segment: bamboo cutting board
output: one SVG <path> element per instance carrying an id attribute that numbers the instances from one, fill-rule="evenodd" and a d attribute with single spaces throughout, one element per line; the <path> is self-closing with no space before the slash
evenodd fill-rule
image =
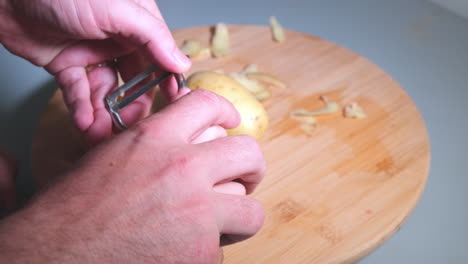
<path id="1" fill-rule="evenodd" d="M 270 126 L 265 137 L 260 141 L 266 157 L 268 170 L 265 179 L 253 196 L 262 202 L 266 211 L 265 225 L 254 238 L 225 248 L 225 263 L 353 263 L 372 251 L 398 230 L 415 206 L 424 188 L 428 173 L 430 156 L 428 139 L 423 121 L 414 104 L 401 87 L 388 75 L 366 59 L 344 48 L 315 37 L 290 31 L 287 32 L 287 41 L 281 44 L 271 41 L 270 28 L 257 26 L 230 26 L 232 53 L 228 57 L 195 62 L 192 71 L 211 69 L 222 69 L 227 72 L 240 70 L 249 63 L 256 63 L 262 71 L 273 74 L 286 83 L 288 88 L 272 88 L 272 97 L 264 102 L 270 118 Z M 34 174 L 41 185 L 70 166 L 83 153 L 78 136 L 71 126 L 60 93 L 58 92 L 51 100 L 40 118 L 33 143 L 32 157 Z M 288 117 L 291 111 L 301 108 L 312 110 L 323 106 L 318 99 L 321 94 L 342 105 L 357 101 L 369 115 L 364 120 L 344 119 L 341 113 L 319 118 L 317 128 L 312 135 L 306 135 L 300 128 L 300 123 Z M 173 33 L 179 44 L 186 39 L 197 39 L 208 45 L 210 37 L 209 27 L 197 27 L 178 30 Z"/>

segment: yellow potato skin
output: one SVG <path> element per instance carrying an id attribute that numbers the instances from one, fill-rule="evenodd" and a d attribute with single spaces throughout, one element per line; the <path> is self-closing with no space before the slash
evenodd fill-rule
<path id="1" fill-rule="evenodd" d="M 205 71 L 192 74 L 187 80 L 187 85 L 191 90 L 202 89 L 208 90 L 222 96 L 232 103 L 241 116 L 241 122 L 239 126 L 233 129 L 226 130 L 229 135 L 249 135 L 258 140 L 263 137 L 268 126 L 268 116 L 266 111 L 261 103 L 247 90 L 240 84 L 228 75 L 214 72 Z"/>

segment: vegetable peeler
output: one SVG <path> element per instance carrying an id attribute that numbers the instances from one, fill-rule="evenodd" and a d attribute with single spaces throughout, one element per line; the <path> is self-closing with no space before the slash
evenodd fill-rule
<path id="1" fill-rule="evenodd" d="M 154 87 L 164 80 L 173 75 L 176 79 L 179 90 L 186 86 L 186 81 L 184 75 L 170 72 L 165 72 L 160 75 L 129 95 L 120 100 L 122 94 L 124 94 L 142 81 L 148 77 L 158 69 L 157 65 L 153 65 L 137 75 L 129 81 L 118 88 L 114 91 L 108 95 L 104 99 L 106 107 L 110 114 L 113 122 L 114 127 L 121 131 L 127 129 L 126 125 L 119 114 L 119 110 L 125 107 L 152 88 Z"/>

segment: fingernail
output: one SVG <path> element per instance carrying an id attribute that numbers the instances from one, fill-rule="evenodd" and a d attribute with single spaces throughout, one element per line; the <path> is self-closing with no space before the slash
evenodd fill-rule
<path id="1" fill-rule="evenodd" d="M 182 96 L 183 96 L 191 92 L 191 90 L 189 88 L 185 87 L 183 87 L 183 88 L 179 90 L 179 95 Z"/>
<path id="2" fill-rule="evenodd" d="M 189 58 L 178 49 L 176 49 L 176 50 L 173 55 L 173 56 L 176 61 L 178 65 L 182 70 L 183 71 L 185 71 L 189 69 L 191 65 L 191 62 Z"/>

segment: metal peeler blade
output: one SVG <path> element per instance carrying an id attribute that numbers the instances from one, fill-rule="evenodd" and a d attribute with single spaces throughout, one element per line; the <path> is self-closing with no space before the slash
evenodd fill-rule
<path id="1" fill-rule="evenodd" d="M 120 101 L 119 99 L 120 95 L 126 92 L 142 81 L 148 77 L 158 69 L 156 65 L 153 65 L 147 69 L 143 72 L 137 75 L 129 81 L 118 88 L 107 96 L 104 99 L 106 107 L 111 115 L 114 127 L 120 130 L 124 130 L 128 128 L 120 116 L 119 111 L 123 108 L 128 105 L 139 97 L 158 84 L 172 75 L 174 76 L 176 80 L 178 85 L 178 90 L 186 86 L 186 82 L 185 77 L 181 74 L 166 72 L 154 79 Z"/>

